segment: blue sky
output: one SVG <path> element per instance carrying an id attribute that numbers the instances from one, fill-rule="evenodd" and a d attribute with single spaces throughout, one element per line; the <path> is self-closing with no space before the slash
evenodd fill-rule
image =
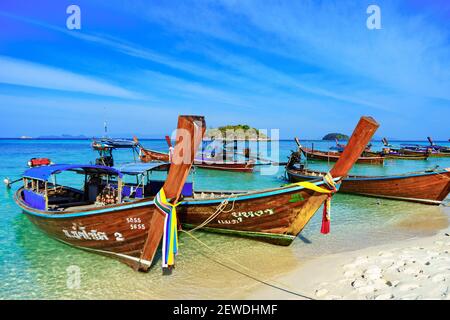
<path id="1" fill-rule="evenodd" d="M 204 114 L 209 126 L 245 123 L 258 128 L 279 128 L 281 137 L 320 138 L 328 132 L 350 133 L 361 115 L 372 115 L 382 124 L 377 135 L 403 139 L 423 139 L 429 134 L 435 139 L 449 139 L 450 95 L 450 1 L 440 1 L 249 1 L 244 0 L 202 1 L 42 1 L 0 1 L 0 107 L 2 118 L 0 136 L 68 134 L 102 135 L 104 119 L 108 121 L 111 135 L 124 136 L 160 137 L 173 130 L 178 114 Z M 71 3 L 81 7 L 81 30 L 66 29 L 66 9 Z M 381 30 L 369 30 L 366 26 L 367 8 L 372 3 L 381 8 Z"/>

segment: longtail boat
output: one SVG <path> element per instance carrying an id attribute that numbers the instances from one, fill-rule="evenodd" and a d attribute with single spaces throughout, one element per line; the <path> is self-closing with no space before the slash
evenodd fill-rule
<path id="1" fill-rule="evenodd" d="M 405 145 L 400 149 L 402 153 L 409 155 L 410 154 L 419 154 L 417 153 L 427 154 L 428 157 L 436 158 L 436 157 L 440 158 L 441 157 L 450 157 L 450 153 L 448 152 L 440 152 L 424 146 L 418 146 L 420 145 L 415 146 L 411 145 Z"/>
<path id="2" fill-rule="evenodd" d="M 412 153 L 404 154 L 401 150 L 395 149 L 390 146 L 384 137 L 382 141 L 386 146 L 380 151 L 372 151 L 371 149 L 372 145 L 370 144 L 368 145 L 362 155 L 362 157 L 384 157 L 385 159 L 408 160 L 427 160 L 428 156 L 428 152 L 420 153 Z M 341 145 L 337 139 L 336 142 L 336 146 L 329 149 L 333 150 L 337 150 L 338 152 L 342 152 L 346 146 L 342 144 Z"/>
<path id="3" fill-rule="evenodd" d="M 102 138 L 96 139 L 94 138 L 91 145 L 93 149 L 98 150 L 111 149 L 132 148 L 136 147 L 136 143 L 132 140 L 120 139 L 106 138 Z"/>
<path id="4" fill-rule="evenodd" d="M 429 141 L 430 145 L 429 147 L 433 148 L 432 149 L 442 153 L 450 153 L 450 147 L 446 146 L 436 145 L 432 139 L 432 138 L 428 136 L 427 139 Z"/>
<path id="5" fill-rule="evenodd" d="M 199 168 L 217 170 L 221 170 L 239 172 L 253 172 L 256 163 L 252 160 L 240 161 L 223 159 L 222 152 L 212 157 L 206 157 L 203 153 L 200 158 L 196 157 L 194 160 L 194 166 Z M 137 145 L 139 149 L 139 157 L 142 162 L 163 161 L 169 161 L 170 155 L 167 153 L 156 151 L 144 148 L 138 141 L 137 138 L 134 138 Z M 170 144 L 170 139 L 166 139 Z"/>
<path id="6" fill-rule="evenodd" d="M 345 149 L 346 145 L 339 143 L 339 141 L 336 137 L 335 141 L 336 145 L 331 147 L 330 146 L 330 150 L 335 150 L 339 152 L 341 152 Z"/>
<path id="7" fill-rule="evenodd" d="M 383 148 L 383 150 L 378 152 L 374 151 L 366 151 L 362 154 L 365 156 L 374 157 L 384 157 L 385 159 L 406 160 L 427 160 L 429 156 L 429 153 L 405 153 L 388 148 Z"/>
<path id="8" fill-rule="evenodd" d="M 110 167 L 114 166 L 113 150 L 118 149 L 132 149 L 134 158 L 137 151 L 137 147 L 136 143 L 132 140 L 119 139 L 105 138 L 96 139 L 94 138 L 91 144 L 92 148 L 98 152 L 100 158 L 96 158 L 95 163 L 98 165 L 110 166 Z"/>
<path id="9" fill-rule="evenodd" d="M 342 180 L 339 192 L 368 196 L 386 198 L 435 205 L 440 205 L 450 192 L 450 168 L 447 169 L 433 170 L 386 176 L 372 176 L 350 175 Z M 304 165 L 298 163 L 299 155 L 293 153 L 286 167 L 286 172 L 288 180 L 292 182 L 309 181 L 325 176 L 326 172 L 317 171 L 306 169 Z M 294 157 L 298 160 L 293 161 Z"/>
<path id="10" fill-rule="evenodd" d="M 344 144 L 339 143 L 339 141 L 340 140 L 336 139 L 335 140 L 336 145 L 331 147 L 330 146 L 330 150 L 335 150 L 339 152 L 341 152 L 345 149 L 346 145 Z M 371 151 L 372 144 L 370 143 L 366 146 L 365 151 Z"/>
<path id="11" fill-rule="evenodd" d="M 97 165 L 67 165 L 61 164 L 37 167 L 27 170 L 23 176 L 23 187 L 19 188 L 15 194 L 15 201 L 32 223 L 52 237 L 72 246 L 115 258 L 140 271 L 147 271 L 150 267 L 158 247 L 163 237 L 163 270 L 169 270 L 173 264 L 174 245 L 176 245 L 176 215 L 172 211 L 181 194 L 198 148 L 206 128 L 204 118 L 200 116 L 179 116 L 176 142 L 167 177 L 163 184 L 156 184 L 157 189 L 152 191 L 152 183 L 127 184 L 122 178 L 127 169 L 121 169 Z M 84 189 L 77 189 L 57 184 L 56 179 L 51 181 L 58 173 L 67 171 L 84 174 Z M 154 171 L 170 165 L 167 163 L 153 163 Z M 147 197 L 155 198 L 150 201 Z"/>
<path id="12" fill-rule="evenodd" d="M 184 198 L 177 210 L 180 220 L 185 228 L 201 230 L 251 238 L 280 245 L 289 245 L 303 229 L 323 203 L 326 202 L 324 214 L 322 218 L 322 233 L 328 233 L 327 226 L 329 219 L 327 212 L 330 196 L 336 190 L 333 185 L 346 176 L 348 172 L 359 157 L 379 125 L 375 120 L 369 117 L 362 117 L 357 126 L 344 151 L 325 179 L 320 178 L 307 184 L 292 184 L 270 189 L 246 192 L 217 192 L 194 195 L 194 199 Z"/>
<path id="13" fill-rule="evenodd" d="M 303 154 L 307 159 L 313 160 L 317 160 L 330 162 L 334 162 L 338 161 L 342 154 L 342 153 L 327 151 L 321 151 L 315 150 L 301 146 L 299 148 Z M 364 164 L 379 165 L 383 165 L 385 158 L 381 156 L 360 156 L 356 161 L 356 163 Z"/>
<path id="14" fill-rule="evenodd" d="M 389 153 L 393 154 L 397 154 L 401 155 L 401 158 L 409 160 L 422 160 L 425 156 L 426 158 L 431 157 L 445 157 L 446 155 L 441 153 L 429 146 L 420 145 L 414 144 L 402 144 L 398 147 L 394 148 L 388 141 L 386 138 L 383 138 L 382 141 L 384 145 L 387 149 Z"/>
<path id="15" fill-rule="evenodd" d="M 421 153 L 427 153 L 429 157 L 450 157 L 450 147 L 444 146 L 436 145 L 431 138 L 432 137 L 427 137 L 428 140 L 430 144 L 429 145 L 409 144 L 401 144 L 401 151 L 406 154 Z"/>

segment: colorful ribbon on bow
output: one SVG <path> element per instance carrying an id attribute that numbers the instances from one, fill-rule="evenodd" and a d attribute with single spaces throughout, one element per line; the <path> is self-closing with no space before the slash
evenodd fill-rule
<path id="1" fill-rule="evenodd" d="M 324 183 L 330 188 L 326 189 L 318 186 L 317 185 L 307 181 L 294 183 L 291 185 L 297 185 L 316 192 L 327 194 L 327 198 L 324 204 L 323 209 L 323 213 L 321 231 L 322 234 L 327 234 L 330 232 L 331 210 L 331 199 L 333 194 L 337 192 L 336 184 L 333 178 L 329 172 L 323 178 Z"/>
<path id="2" fill-rule="evenodd" d="M 162 267 L 167 268 L 174 265 L 174 257 L 178 252 L 178 244 L 177 223 L 177 219 L 176 208 L 180 203 L 172 204 L 168 202 L 163 187 L 155 197 L 155 204 L 158 209 L 165 215 L 164 226 L 164 230 L 162 246 Z"/>

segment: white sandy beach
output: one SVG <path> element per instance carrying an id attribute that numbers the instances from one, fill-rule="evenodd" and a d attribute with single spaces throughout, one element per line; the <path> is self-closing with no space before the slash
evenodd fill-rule
<path id="1" fill-rule="evenodd" d="M 361 250 L 330 255 L 317 258 L 304 264 L 292 272 L 271 280 L 284 287 L 315 299 L 450 299 L 449 287 L 450 283 L 450 228 L 447 228 L 430 237 L 418 238 L 396 242 L 391 244 L 366 248 Z M 249 299 L 296 299 L 300 298 L 291 294 L 262 286 L 245 297 Z"/>

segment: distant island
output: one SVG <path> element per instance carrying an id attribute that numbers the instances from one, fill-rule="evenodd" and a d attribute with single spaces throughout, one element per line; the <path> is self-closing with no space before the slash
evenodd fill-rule
<path id="1" fill-rule="evenodd" d="M 213 128 L 207 129 L 204 138 L 206 140 L 217 140 L 225 138 L 227 140 L 254 140 L 265 141 L 270 140 L 268 136 L 261 132 L 257 129 L 246 125 L 239 124 L 237 125 L 230 125 L 222 126 L 217 128 Z"/>
<path id="2" fill-rule="evenodd" d="M 89 138 L 83 135 L 75 135 L 63 134 L 61 135 L 50 135 L 38 136 L 37 139 L 44 139 L 69 140 L 82 140 L 89 139 Z"/>
<path id="3" fill-rule="evenodd" d="M 333 141 L 337 139 L 338 140 L 349 140 L 349 136 L 344 134 L 338 133 L 330 133 L 326 135 L 321 139 L 324 140 L 331 140 Z"/>
<path id="4" fill-rule="evenodd" d="M 73 135 L 63 134 L 61 135 L 45 135 L 34 137 L 23 135 L 19 137 L 5 138 L 0 138 L 1 139 L 10 139 L 31 140 L 85 140 L 92 139 L 84 135 Z"/>

